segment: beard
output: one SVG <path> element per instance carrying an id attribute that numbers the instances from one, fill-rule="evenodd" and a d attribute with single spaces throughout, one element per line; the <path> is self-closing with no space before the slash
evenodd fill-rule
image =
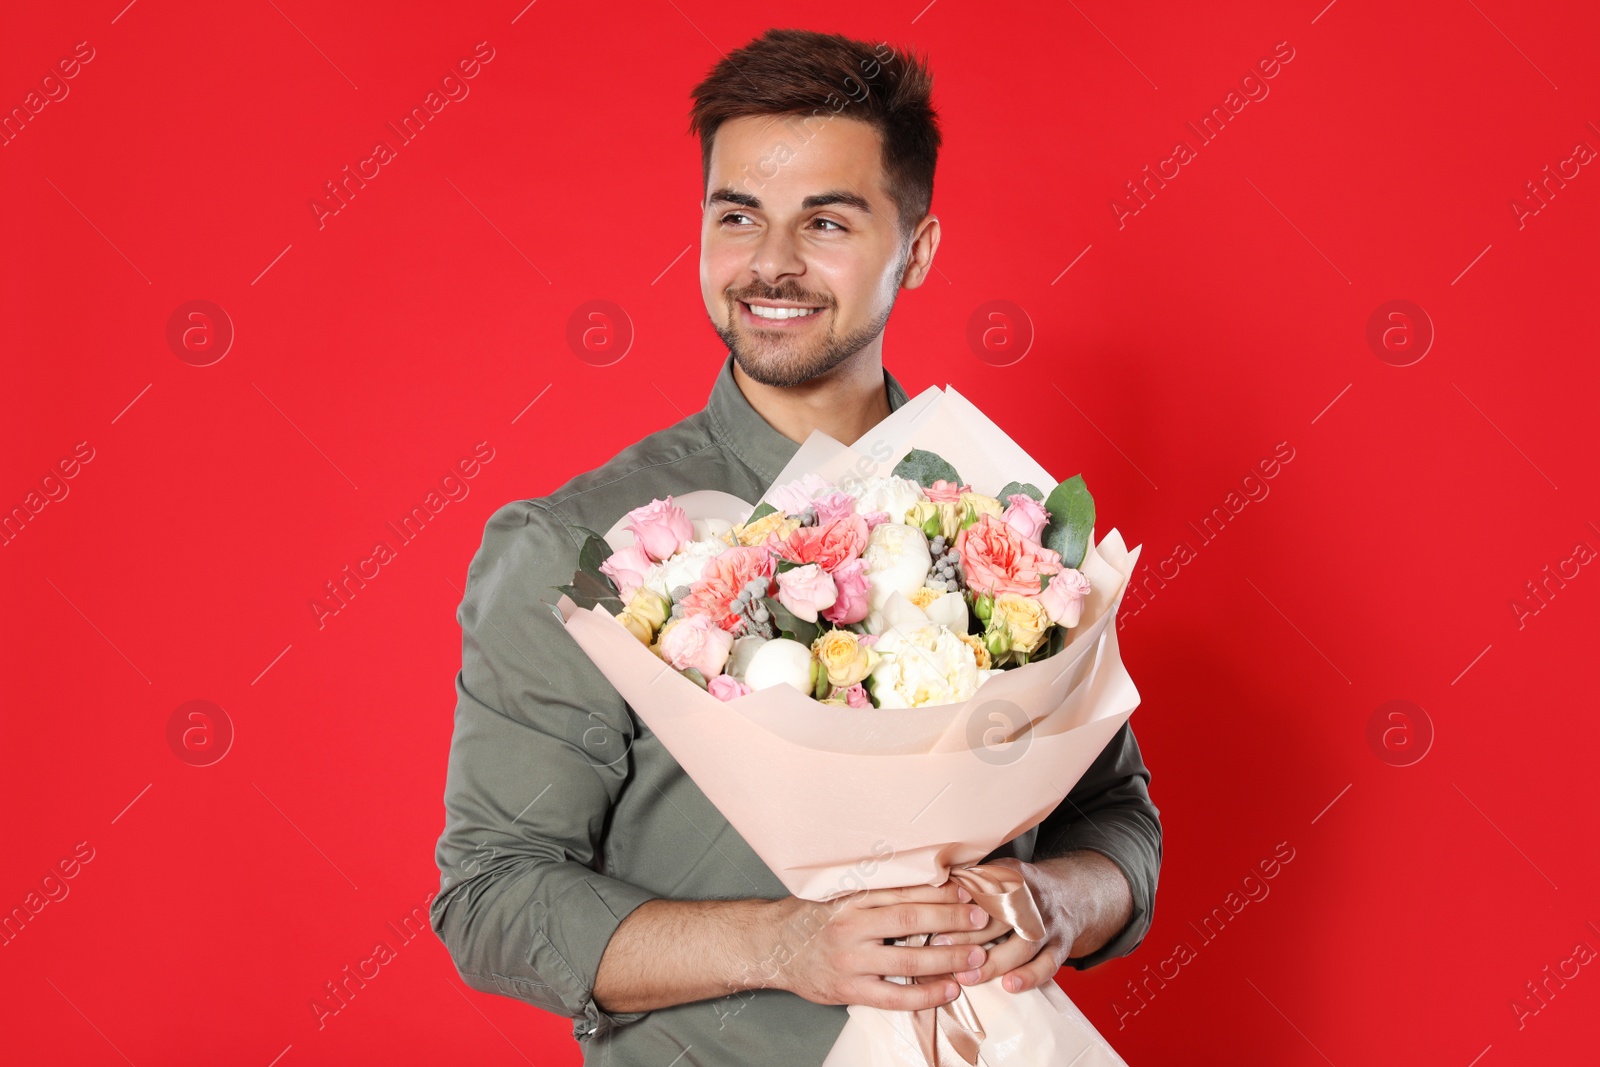
<path id="1" fill-rule="evenodd" d="M 789 336 L 778 332 L 768 333 L 745 332 L 741 320 L 740 299 L 768 299 L 823 307 L 819 314 L 829 314 L 836 306 L 799 293 L 785 292 L 758 293 L 746 290 L 739 298 L 727 293 L 729 310 L 728 325 L 724 326 L 712 319 L 712 326 L 742 371 L 753 380 L 765 385 L 786 388 L 796 386 L 831 371 L 865 348 L 882 334 L 893 307 L 893 301 L 871 322 L 857 330 L 840 336 L 830 318 L 826 332 L 810 331 L 807 337 Z"/>

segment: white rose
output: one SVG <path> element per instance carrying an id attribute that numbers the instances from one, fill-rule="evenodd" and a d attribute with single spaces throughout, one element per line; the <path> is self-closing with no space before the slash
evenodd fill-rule
<path id="1" fill-rule="evenodd" d="M 775 638 L 764 642 L 753 654 L 744 668 L 744 682 L 754 691 L 781 684 L 789 684 L 806 696 L 812 694 L 812 656 L 810 648 L 806 644 L 786 638 Z"/>
<path id="2" fill-rule="evenodd" d="M 894 522 L 902 522 L 906 511 L 914 504 L 925 497 L 922 488 L 915 480 L 892 475 L 885 477 L 875 477 L 849 482 L 842 488 L 856 499 L 858 512 L 864 514 L 879 510 L 888 512 Z"/>
<path id="3" fill-rule="evenodd" d="M 909 708 L 965 702 L 974 694 L 981 680 L 975 652 L 946 627 L 930 625 L 911 629 L 895 628 L 882 635 L 874 646 L 886 657 L 871 671 L 872 693 L 881 708 Z"/>
<path id="4" fill-rule="evenodd" d="M 894 522 L 884 522 L 872 528 L 863 556 L 866 561 L 869 609 L 881 612 L 891 594 L 898 592 L 907 598 L 926 581 L 932 565 L 932 560 L 927 537 L 920 529 Z"/>
<path id="5" fill-rule="evenodd" d="M 729 548 L 727 543 L 716 539 L 687 542 L 676 553 L 664 560 L 652 565 L 645 575 L 644 584 L 670 600 L 671 590 L 681 585 L 692 585 L 701 578 L 708 561 Z"/>

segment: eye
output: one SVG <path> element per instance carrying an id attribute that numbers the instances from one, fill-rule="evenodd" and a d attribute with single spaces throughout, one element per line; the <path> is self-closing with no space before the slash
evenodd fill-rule
<path id="1" fill-rule="evenodd" d="M 819 218 L 813 221 L 827 223 L 837 228 L 838 230 L 842 231 L 846 228 L 843 225 L 838 223 L 833 220 L 825 218 Z"/>
<path id="2" fill-rule="evenodd" d="M 748 216 L 737 212 L 732 212 L 721 217 L 720 222 L 726 224 L 729 219 L 738 218 L 748 219 Z"/>

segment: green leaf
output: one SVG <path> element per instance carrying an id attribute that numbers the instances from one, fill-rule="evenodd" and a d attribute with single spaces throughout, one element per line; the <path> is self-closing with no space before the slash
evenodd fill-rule
<path id="1" fill-rule="evenodd" d="M 690 667 L 679 672 L 703 689 L 707 689 L 707 682 L 701 672 L 696 668 Z"/>
<path id="2" fill-rule="evenodd" d="M 1074 568 L 1079 566 L 1086 555 L 1088 539 L 1092 531 L 1095 519 L 1094 502 L 1080 473 L 1058 484 L 1046 500 L 1044 505 L 1051 517 L 1042 535 L 1042 543 L 1060 554 L 1065 565 Z"/>
<path id="3" fill-rule="evenodd" d="M 821 632 L 821 628 L 817 623 L 798 618 L 774 596 L 767 596 L 761 600 L 770 613 L 776 629 L 790 638 L 809 646 Z"/>
<path id="4" fill-rule="evenodd" d="M 913 448 L 892 470 L 893 475 L 914 480 L 925 488 L 931 488 L 934 482 L 941 479 L 957 485 L 963 484 L 955 468 L 947 461 L 935 453 Z"/>
<path id="5" fill-rule="evenodd" d="M 755 507 L 751 514 L 745 521 L 744 525 L 748 525 L 778 510 L 775 506 L 768 502 L 764 501 Z"/>
<path id="6" fill-rule="evenodd" d="M 780 557 L 776 560 L 775 573 L 781 573 L 794 568 L 806 565 L 806 564 Z"/>
<path id="7" fill-rule="evenodd" d="M 574 574 L 573 583 L 554 587 L 567 594 L 579 607 L 588 609 L 598 604 L 602 605 L 613 615 L 621 614 L 625 607 L 618 595 L 618 591 L 605 576 L 579 570 Z"/>
<path id="8" fill-rule="evenodd" d="M 996 495 L 1003 505 L 1007 503 L 1008 496 L 1017 493 L 1023 493 L 1037 501 L 1043 501 L 1045 495 L 1038 488 L 1030 483 L 1024 483 L 1016 481 L 1010 482 Z"/>
<path id="9" fill-rule="evenodd" d="M 613 553 L 609 543 L 599 534 L 580 526 L 573 527 L 585 534 L 585 539 L 580 549 L 578 564 L 580 570 L 599 573 L 599 566 Z"/>

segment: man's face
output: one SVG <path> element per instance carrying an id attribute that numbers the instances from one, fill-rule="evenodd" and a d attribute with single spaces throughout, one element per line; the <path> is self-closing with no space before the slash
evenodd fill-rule
<path id="1" fill-rule="evenodd" d="M 900 285 L 919 285 L 926 268 L 906 272 L 907 249 L 901 238 L 895 204 L 885 191 L 879 132 L 867 123 L 838 116 L 811 119 L 750 116 L 727 121 L 715 132 L 702 225 L 701 280 L 703 297 L 713 326 L 745 375 L 764 384 L 788 388 L 827 372 L 870 345 L 878 345 Z"/>

